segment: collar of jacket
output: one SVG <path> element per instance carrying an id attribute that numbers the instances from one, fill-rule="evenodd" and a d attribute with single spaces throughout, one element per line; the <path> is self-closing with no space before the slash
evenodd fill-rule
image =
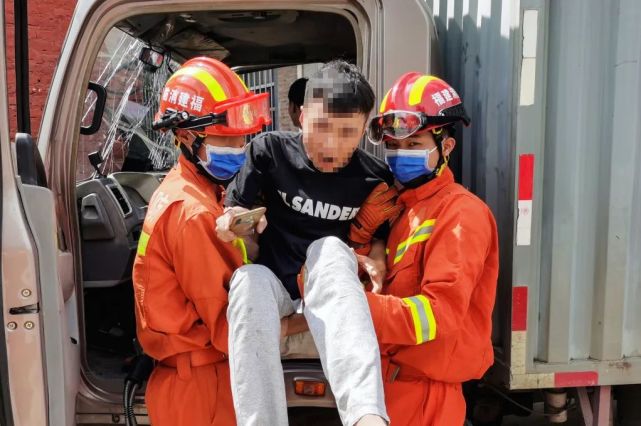
<path id="1" fill-rule="evenodd" d="M 182 176 L 186 179 L 194 183 L 207 192 L 211 192 L 213 197 L 215 197 L 218 202 L 222 201 L 224 194 L 223 195 L 224 187 L 213 182 L 199 172 L 196 166 L 183 155 L 179 156 L 177 167 L 180 174 Z"/>
<path id="2" fill-rule="evenodd" d="M 445 167 L 442 173 L 432 180 L 414 189 L 406 189 L 399 195 L 399 202 L 409 208 L 421 200 L 430 198 L 446 186 L 454 182 L 454 177 L 449 167 Z"/>

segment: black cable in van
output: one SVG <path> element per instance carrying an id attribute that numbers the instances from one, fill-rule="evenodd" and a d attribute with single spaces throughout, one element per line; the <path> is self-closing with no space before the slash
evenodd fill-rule
<path id="1" fill-rule="evenodd" d="M 144 383 L 149 377 L 154 367 L 154 360 L 143 353 L 136 356 L 133 363 L 133 367 L 125 379 L 123 395 L 123 404 L 125 423 L 128 426 L 137 426 L 137 422 L 135 417 L 134 408 L 135 397 L 137 390 L 141 388 Z"/>

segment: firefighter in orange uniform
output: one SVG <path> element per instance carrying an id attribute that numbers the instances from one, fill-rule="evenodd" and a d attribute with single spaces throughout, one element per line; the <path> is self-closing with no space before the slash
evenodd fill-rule
<path id="1" fill-rule="evenodd" d="M 493 351 L 491 342 L 492 316 L 498 272 L 498 245 L 495 221 L 489 208 L 478 198 L 455 182 L 448 165 L 448 158 L 455 146 L 454 125 L 458 120 L 468 125 L 469 121 L 458 94 L 444 81 L 436 77 L 407 72 L 394 84 L 383 100 L 379 116 L 373 118 L 368 127 L 368 136 L 373 143 L 384 142 L 387 161 L 396 178 L 404 187 L 398 200 L 405 209 L 393 226 L 387 245 L 387 278 L 382 294 L 367 293 L 368 299 L 381 350 L 387 408 L 393 425 L 462 426 L 465 420 L 465 402 L 462 392 L 462 382 L 481 377 L 493 362 Z"/>
<path id="2" fill-rule="evenodd" d="M 151 422 L 154 426 L 171 425 L 214 425 L 227 426 L 235 424 L 227 358 L 227 284 L 234 270 L 246 261 L 246 247 L 242 239 L 228 244 L 219 240 L 215 234 L 216 220 L 223 212 L 224 188 L 244 162 L 244 136 L 261 130 L 262 125 L 270 122 L 268 95 L 251 93 L 239 77 L 224 64 L 211 58 L 199 57 L 188 61 L 166 82 L 154 128 L 173 130 L 182 152 L 177 165 L 168 174 L 152 197 L 138 246 L 133 275 L 138 338 L 145 352 L 157 361 L 146 390 L 146 402 Z"/>

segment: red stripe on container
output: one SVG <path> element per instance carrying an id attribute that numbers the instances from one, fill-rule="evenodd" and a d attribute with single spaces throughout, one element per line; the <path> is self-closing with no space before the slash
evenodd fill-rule
<path id="1" fill-rule="evenodd" d="M 527 316 L 528 294 L 528 287 L 524 286 L 518 286 L 513 288 L 512 303 L 512 331 L 527 331 Z"/>
<path id="2" fill-rule="evenodd" d="M 519 177 L 518 200 L 533 200 L 533 188 L 534 166 L 534 154 L 523 154 L 519 156 Z"/>
<path id="3" fill-rule="evenodd" d="M 594 371 L 584 371 L 582 372 L 559 372 L 555 373 L 555 387 L 575 387 L 594 386 L 598 385 L 598 378 L 599 380 L 598 372 Z"/>

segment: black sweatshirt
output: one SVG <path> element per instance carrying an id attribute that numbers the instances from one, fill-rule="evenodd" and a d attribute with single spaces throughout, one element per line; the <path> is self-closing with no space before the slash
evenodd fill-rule
<path id="1" fill-rule="evenodd" d="M 301 133 L 285 132 L 270 132 L 261 134 L 248 145 L 246 162 L 227 189 L 225 205 L 252 208 L 262 195 L 262 204 L 267 208 L 266 215 L 268 226 L 259 239 L 260 253 L 257 263 L 268 266 L 283 283 L 293 299 L 300 297 L 295 278 L 305 260 L 307 247 L 315 240 L 328 236 L 335 236 L 346 242 L 350 223 L 369 194 L 383 180 L 392 186 L 393 176 L 385 162 L 358 148 L 347 165 L 335 173 L 326 173 L 316 170 L 308 158 L 303 146 Z"/>

